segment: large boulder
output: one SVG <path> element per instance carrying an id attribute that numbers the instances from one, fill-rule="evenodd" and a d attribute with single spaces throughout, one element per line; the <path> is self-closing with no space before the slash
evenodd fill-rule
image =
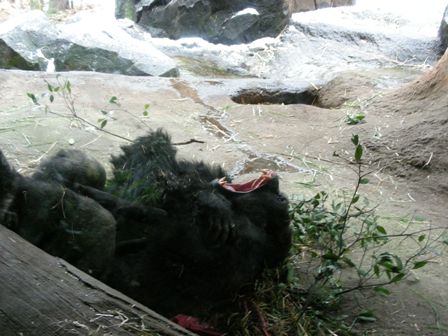
<path id="1" fill-rule="evenodd" d="M 35 70 L 40 70 L 39 64 L 33 63 L 28 61 L 13 49 L 0 38 L 0 68 L 9 69 Z"/>
<path id="2" fill-rule="evenodd" d="M 439 53 L 441 55 L 443 55 L 448 46 L 448 5 L 445 9 L 439 30 L 439 36 L 440 40 Z"/>
<path id="3" fill-rule="evenodd" d="M 291 13 L 288 0 L 193 0 L 143 0 L 136 3 L 136 11 L 137 23 L 144 27 L 154 36 L 176 39 L 183 37 L 200 37 L 213 43 L 233 44 L 246 43 L 262 37 L 276 37 L 288 23 Z"/>
<path id="4" fill-rule="evenodd" d="M 94 17 L 78 17 L 67 23 L 54 25 L 41 11 L 32 11 L 19 18 L 0 24 L 0 67 L 30 70 L 80 71 L 94 71 L 108 73 L 116 73 L 131 75 L 178 76 L 178 70 L 175 62 L 167 56 L 148 43 L 134 39 L 114 21 L 98 25 L 98 19 Z"/>

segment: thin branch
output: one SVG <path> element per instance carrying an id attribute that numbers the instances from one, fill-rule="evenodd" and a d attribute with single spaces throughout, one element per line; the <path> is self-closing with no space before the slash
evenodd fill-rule
<path id="1" fill-rule="evenodd" d="M 204 144 L 205 142 L 205 141 L 194 139 L 190 139 L 190 140 L 182 142 L 172 143 L 172 145 L 177 146 L 187 145 L 193 143 L 199 143 Z"/>

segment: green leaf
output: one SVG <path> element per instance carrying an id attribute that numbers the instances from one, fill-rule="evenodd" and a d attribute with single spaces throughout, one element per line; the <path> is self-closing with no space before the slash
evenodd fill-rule
<path id="1" fill-rule="evenodd" d="M 369 183 L 369 179 L 367 178 L 361 178 L 359 181 L 360 184 L 368 184 Z"/>
<path id="2" fill-rule="evenodd" d="M 108 115 L 109 113 L 109 112 L 105 110 L 101 110 L 101 113 L 104 115 Z"/>
<path id="3" fill-rule="evenodd" d="M 373 312 L 369 310 L 370 311 L 365 311 L 358 314 L 357 319 L 362 322 L 374 322 L 377 320 Z"/>
<path id="4" fill-rule="evenodd" d="M 38 100 L 36 96 L 32 93 L 27 93 L 27 95 L 32 101 L 35 105 L 41 105 L 38 102 Z"/>
<path id="5" fill-rule="evenodd" d="M 381 261 L 377 263 L 385 268 L 385 269 L 389 271 L 393 271 L 393 270 L 395 266 L 389 261 Z"/>
<path id="6" fill-rule="evenodd" d="M 418 238 L 418 242 L 422 242 L 426 237 L 426 236 L 424 233 L 422 236 L 421 234 Z"/>
<path id="7" fill-rule="evenodd" d="M 322 256 L 323 259 L 332 260 L 334 261 L 339 259 L 339 257 L 331 251 L 327 253 Z"/>
<path id="8" fill-rule="evenodd" d="M 374 270 L 374 271 L 375 274 L 378 278 L 380 273 L 380 269 L 379 267 L 376 263 L 373 268 Z"/>
<path id="9" fill-rule="evenodd" d="M 107 119 L 103 119 L 100 124 L 100 127 L 103 128 L 107 125 Z"/>
<path id="10" fill-rule="evenodd" d="M 148 103 L 144 105 L 144 110 L 147 110 L 150 106 L 150 104 Z"/>
<path id="11" fill-rule="evenodd" d="M 425 266 L 428 262 L 426 261 L 417 261 L 419 262 L 415 262 L 414 265 L 413 269 L 417 269 Z"/>
<path id="12" fill-rule="evenodd" d="M 51 92 L 55 91 L 54 90 L 53 86 L 48 82 L 46 82 L 47 84 L 48 90 Z"/>
<path id="13" fill-rule="evenodd" d="M 363 149 L 361 145 L 359 143 L 356 147 L 355 152 L 355 159 L 358 163 L 361 159 L 363 154 Z"/>
<path id="14" fill-rule="evenodd" d="M 112 104 L 118 105 L 118 98 L 116 96 L 112 96 L 109 100 L 109 103 Z"/>
<path id="15" fill-rule="evenodd" d="M 351 140 L 354 145 L 357 146 L 359 143 L 359 137 L 356 133 L 356 135 L 352 135 L 352 136 Z"/>
<path id="16" fill-rule="evenodd" d="M 359 122 L 363 121 L 365 119 L 365 115 L 360 113 L 361 114 L 357 114 L 354 116 L 355 117 L 353 118 Z"/>
<path id="17" fill-rule="evenodd" d="M 401 258 L 395 255 L 394 254 L 394 258 L 396 265 L 397 271 L 399 271 L 403 270 L 403 264 Z"/>
<path id="18" fill-rule="evenodd" d="M 387 296 L 390 295 L 391 292 L 386 288 L 382 287 L 374 287 L 374 291 L 378 294 L 383 296 Z"/>
<path id="19" fill-rule="evenodd" d="M 342 259 L 348 266 L 353 268 L 354 267 L 356 266 L 351 259 L 347 258 L 348 257 L 343 257 Z"/>
<path id="20" fill-rule="evenodd" d="M 53 103 L 54 99 L 54 95 L 50 95 L 49 98 L 50 102 Z"/>
<path id="21" fill-rule="evenodd" d="M 391 283 L 393 283 L 398 282 L 404 278 L 405 274 L 404 273 L 400 273 L 398 274 L 391 279 Z"/>
<path id="22" fill-rule="evenodd" d="M 360 197 L 360 196 L 361 195 L 357 194 L 353 197 L 352 202 L 353 204 L 358 202 L 358 201 Z"/>
<path id="23" fill-rule="evenodd" d="M 378 232 L 382 233 L 382 234 L 386 235 L 387 233 L 384 227 L 379 225 L 376 227 L 376 228 Z"/>
<path id="24" fill-rule="evenodd" d="M 71 85 L 70 81 L 66 81 L 66 88 L 69 94 L 70 92 L 71 94 Z"/>
<path id="25" fill-rule="evenodd" d="M 345 122 L 349 125 L 356 125 L 364 122 L 365 116 L 363 113 L 359 113 L 355 114 L 347 114 Z"/>
<path id="26" fill-rule="evenodd" d="M 145 117 L 149 115 L 148 111 L 145 110 L 143 113 L 143 117 L 144 115 Z"/>

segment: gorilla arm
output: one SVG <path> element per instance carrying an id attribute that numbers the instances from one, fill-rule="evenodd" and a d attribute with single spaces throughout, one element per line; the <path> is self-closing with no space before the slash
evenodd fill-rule
<path id="1" fill-rule="evenodd" d="M 74 187 L 78 192 L 96 201 L 115 216 L 121 216 L 142 222 L 151 222 L 156 221 L 167 215 L 166 211 L 156 207 L 145 207 L 141 205 L 132 203 L 124 199 L 115 196 L 107 192 L 88 186 L 78 184 Z"/>

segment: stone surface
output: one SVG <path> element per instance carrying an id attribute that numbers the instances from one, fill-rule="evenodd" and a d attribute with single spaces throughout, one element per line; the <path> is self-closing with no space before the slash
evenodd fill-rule
<path id="1" fill-rule="evenodd" d="M 170 1 L 142 1 L 137 4 L 137 22 L 148 30 L 153 36 L 168 37 L 174 39 L 185 37 L 200 37 L 213 43 L 236 44 L 249 42 L 259 38 L 268 36 L 273 37 L 277 36 L 287 24 L 291 13 L 287 0 L 262 0 L 254 1 L 244 0 L 240 1 L 232 0 L 221 1 L 203 0 L 172 0 Z"/>
<path id="2" fill-rule="evenodd" d="M 0 55 L 4 56 L 0 64 L 3 68 L 15 68 L 27 70 L 34 69 L 39 69 L 43 71 L 70 71 L 77 70 L 134 75 L 177 76 L 178 72 L 175 62 L 151 45 L 134 39 L 125 32 L 114 20 L 104 23 L 100 28 L 95 17 L 76 17 L 67 23 L 54 24 L 41 11 L 32 11 L 18 18 L 6 22 L 0 25 Z"/>
<path id="3" fill-rule="evenodd" d="M 0 40 L 0 68 L 9 69 L 37 70 L 39 70 L 39 65 L 28 61 L 13 49 L 8 46 L 1 38 Z"/>
<path id="4" fill-rule="evenodd" d="M 178 61 L 182 77 L 194 75 L 210 77 L 254 77 L 297 80 L 305 80 L 318 86 L 334 78 L 337 73 L 355 68 L 372 69 L 383 67 L 396 69 L 395 74 L 404 79 L 416 72 L 422 71 L 421 65 L 436 61 L 435 46 L 438 42 L 437 31 L 441 18 L 435 14 L 427 28 L 422 30 L 420 25 L 415 25 L 412 17 L 405 16 L 402 12 L 384 14 L 380 9 L 368 9 L 352 6 L 350 7 L 329 8 L 293 14 L 290 25 L 276 38 L 267 38 L 259 39 L 248 44 L 228 45 L 219 45 L 210 43 L 198 38 L 186 38 L 175 40 L 153 38 L 147 39 L 164 53 Z M 387 88 L 387 81 L 395 88 L 400 82 L 385 75 Z M 417 12 L 422 13 L 427 17 L 430 12 L 419 7 Z M 128 28 L 133 31 L 138 25 Z M 134 37 L 139 34 L 130 32 Z"/>

